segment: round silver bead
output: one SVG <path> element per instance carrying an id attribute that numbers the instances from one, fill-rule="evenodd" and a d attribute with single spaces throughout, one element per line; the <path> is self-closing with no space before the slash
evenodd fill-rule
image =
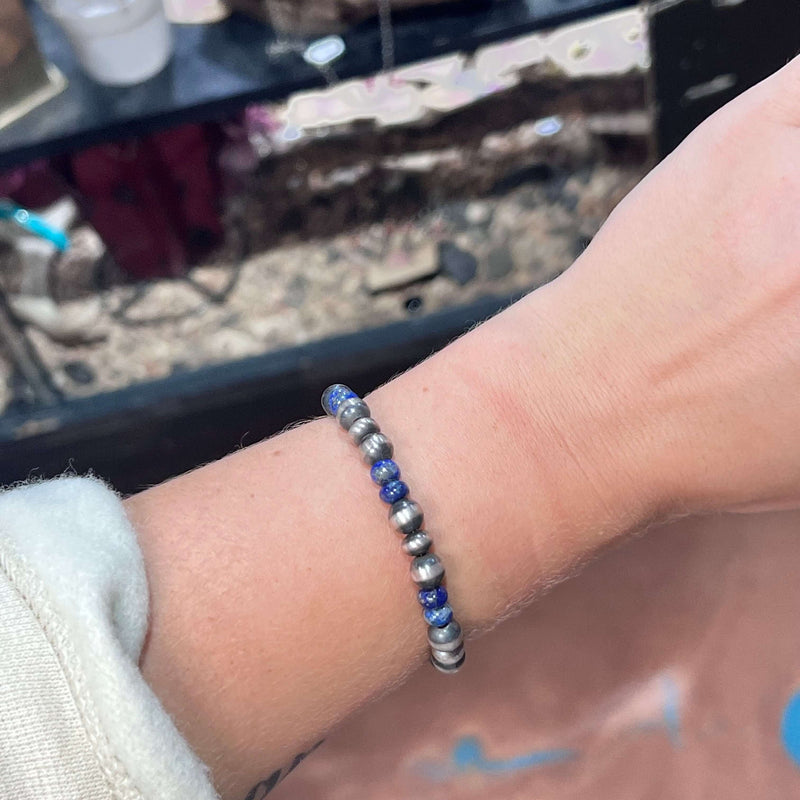
<path id="1" fill-rule="evenodd" d="M 373 433 L 380 433 L 380 428 L 374 419 L 368 416 L 354 420 L 349 429 L 349 435 L 356 445 L 360 445 L 367 436 Z"/>
<path id="2" fill-rule="evenodd" d="M 443 666 L 452 666 L 456 665 L 462 660 L 465 653 L 463 643 L 460 647 L 452 651 L 444 651 L 433 649 L 431 649 L 431 657 L 439 664 Z"/>
<path id="3" fill-rule="evenodd" d="M 462 649 L 460 657 L 454 664 L 447 665 L 440 662 L 434 655 L 434 651 L 431 652 L 430 661 L 433 666 L 439 671 L 446 674 L 454 674 L 462 667 L 465 661 L 465 653 Z"/>
<path id="4" fill-rule="evenodd" d="M 344 400 L 339 406 L 336 417 L 340 424 L 345 430 L 349 430 L 352 424 L 358 419 L 370 416 L 370 410 L 366 402 L 357 397 L 353 397 Z"/>
<path id="5" fill-rule="evenodd" d="M 366 436 L 359 446 L 364 459 L 370 466 L 379 460 L 391 458 L 393 454 L 393 446 L 387 437 L 381 433 L 374 433 Z"/>
<path id="6" fill-rule="evenodd" d="M 428 630 L 428 641 L 432 649 L 438 651 L 451 652 L 457 650 L 463 646 L 463 633 L 460 624 L 455 620 L 453 620 L 445 626 L 441 627 L 430 626 Z"/>
<path id="7" fill-rule="evenodd" d="M 408 498 L 404 498 L 395 502 L 390 508 L 389 517 L 392 523 L 398 532 L 405 534 L 410 534 L 422 527 L 424 516 L 421 507 L 414 501 Z"/>
<path id="8" fill-rule="evenodd" d="M 445 574 L 445 569 L 438 556 L 434 554 L 428 554 L 416 557 L 412 562 L 410 567 L 412 578 L 417 585 L 424 589 L 430 589 L 434 588 L 440 584 Z"/>
<path id="9" fill-rule="evenodd" d="M 432 539 L 425 531 L 419 530 L 405 536 L 401 546 L 405 553 L 411 556 L 417 556 L 426 555 L 432 544 Z"/>

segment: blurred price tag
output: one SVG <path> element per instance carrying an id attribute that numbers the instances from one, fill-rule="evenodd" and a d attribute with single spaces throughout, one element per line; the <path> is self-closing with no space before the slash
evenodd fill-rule
<path id="1" fill-rule="evenodd" d="M 344 41 L 339 36 L 331 35 L 315 41 L 311 43 L 302 56 L 306 62 L 314 66 L 323 66 L 331 63 L 340 57 L 344 52 L 346 48 Z"/>

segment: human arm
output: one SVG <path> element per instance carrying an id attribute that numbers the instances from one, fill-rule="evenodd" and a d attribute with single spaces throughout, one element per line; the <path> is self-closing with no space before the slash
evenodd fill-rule
<path id="1" fill-rule="evenodd" d="M 366 398 L 376 417 L 395 444 L 397 456 L 448 570 L 448 584 L 457 614 L 470 631 L 489 627 L 605 545 L 675 513 L 796 505 L 800 496 L 800 334 L 800 225 L 799 64 L 794 64 L 713 118 L 627 198 L 579 261 L 564 275 Z M 195 750 L 209 764 L 222 797 L 234 800 L 311 745 L 348 713 L 397 684 L 422 661 L 426 639 L 404 560 L 368 477 L 344 434 L 330 421 L 320 419 L 129 499 L 127 506 L 144 551 L 153 603 L 150 635 L 141 664 L 145 676 Z"/>
<path id="2" fill-rule="evenodd" d="M 145 554 L 151 591 L 152 617 L 150 637 L 142 663 L 144 673 L 201 757 L 209 764 L 223 797 L 244 798 L 249 788 L 312 746 L 341 718 L 400 681 L 422 661 L 426 648 L 425 628 L 404 556 L 366 469 L 346 435 L 330 420 L 316 420 L 127 501 Z M 367 398 L 374 415 L 394 442 L 397 460 L 426 515 L 426 525 L 448 570 L 448 588 L 458 616 L 467 629 L 489 627 L 597 545 L 598 528 L 608 541 L 650 514 L 649 493 L 621 457 L 608 461 L 605 433 L 593 439 L 590 452 L 567 454 L 560 446 L 568 438 L 567 419 L 578 428 L 594 422 L 573 419 L 583 406 L 579 403 L 558 421 L 545 418 L 572 404 L 558 378 L 552 329 L 501 315 Z M 534 341 L 547 362 L 530 384 L 518 364 Z M 593 485 L 597 477 L 585 477 L 590 461 L 608 467 L 608 486 Z M 625 431 L 608 431 L 616 441 Z M 609 408 L 608 428 L 617 414 Z"/>

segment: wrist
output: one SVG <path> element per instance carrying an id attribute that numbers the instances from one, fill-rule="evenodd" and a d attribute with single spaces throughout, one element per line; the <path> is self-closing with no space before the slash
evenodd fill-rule
<path id="1" fill-rule="evenodd" d="M 608 309 L 592 312 L 592 303 L 581 303 L 581 293 L 565 276 L 533 293 L 489 323 L 485 333 L 494 351 L 507 353 L 506 361 L 495 360 L 502 404 L 513 408 L 525 450 L 522 460 L 535 479 L 528 502 L 534 514 L 544 504 L 546 517 L 537 521 L 552 528 L 539 531 L 544 572 L 564 572 L 605 545 L 669 517 L 671 493 L 666 473 L 665 451 L 674 433 L 665 432 L 649 413 L 636 364 L 636 348 L 615 340 L 615 329 L 605 324 Z"/>
<path id="2" fill-rule="evenodd" d="M 642 416 L 614 381 L 598 382 L 606 366 L 596 363 L 591 338 L 572 323 L 570 307 L 552 285 L 534 293 L 447 347 L 441 352 L 366 398 L 393 437 L 413 483 L 431 491 L 419 498 L 429 518 L 436 547 L 448 565 L 448 583 L 469 628 L 487 628 L 609 542 L 641 529 L 658 516 L 659 502 L 645 448 L 631 433 L 629 421 Z"/>
<path id="3" fill-rule="evenodd" d="M 372 484 L 346 435 L 329 421 L 316 420 L 130 498 L 127 505 L 146 560 L 151 604 L 149 638 L 141 663 L 143 673 L 198 755 L 214 767 L 215 780 L 222 793 L 241 796 L 260 778 L 250 772 L 265 752 L 277 761 L 290 759 L 365 701 L 398 682 L 423 660 L 428 642 L 404 556 Z M 602 366 L 590 340 L 585 346 L 570 326 L 573 293 L 560 294 L 546 287 L 368 396 L 369 407 L 390 439 L 447 571 L 448 593 L 465 629 L 488 628 L 598 548 L 646 522 L 651 503 L 646 458 L 639 460 L 625 438 L 630 420 L 643 415 L 611 383 L 596 398 L 593 376 Z"/>

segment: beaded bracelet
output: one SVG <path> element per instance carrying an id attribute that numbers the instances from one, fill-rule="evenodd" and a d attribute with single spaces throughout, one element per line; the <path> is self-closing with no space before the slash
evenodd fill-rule
<path id="1" fill-rule="evenodd" d="M 418 503 L 410 499 L 408 485 L 402 481 L 399 466 L 392 460 L 393 446 L 372 417 L 368 405 L 349 388 L 341 384 L 334 384 L 326 389 L 322 396 L 322 406 L 327 415 L 335 417 L 359 449 L 370 468 L 371 478 L 380 486 L 379 497 L 390 506 L 389 518 L 398 533 L 403 536 L 402 550 L 413 558 L 410 569 L 412 578 L 419 587 L 418 596 L 428 628 L 428 641 L 431 649 L 430 660 L 434 667 L 444 673 L 455 673 L 465 662 L 462 628 L 454 618 L 452 609 L 447 602 L 447 590 L 442 584 L 445 573 L 444 566 L 438 556 L 429 552 L 433 542 L 428 533 L 422 529 L 423 513 Z"/>

